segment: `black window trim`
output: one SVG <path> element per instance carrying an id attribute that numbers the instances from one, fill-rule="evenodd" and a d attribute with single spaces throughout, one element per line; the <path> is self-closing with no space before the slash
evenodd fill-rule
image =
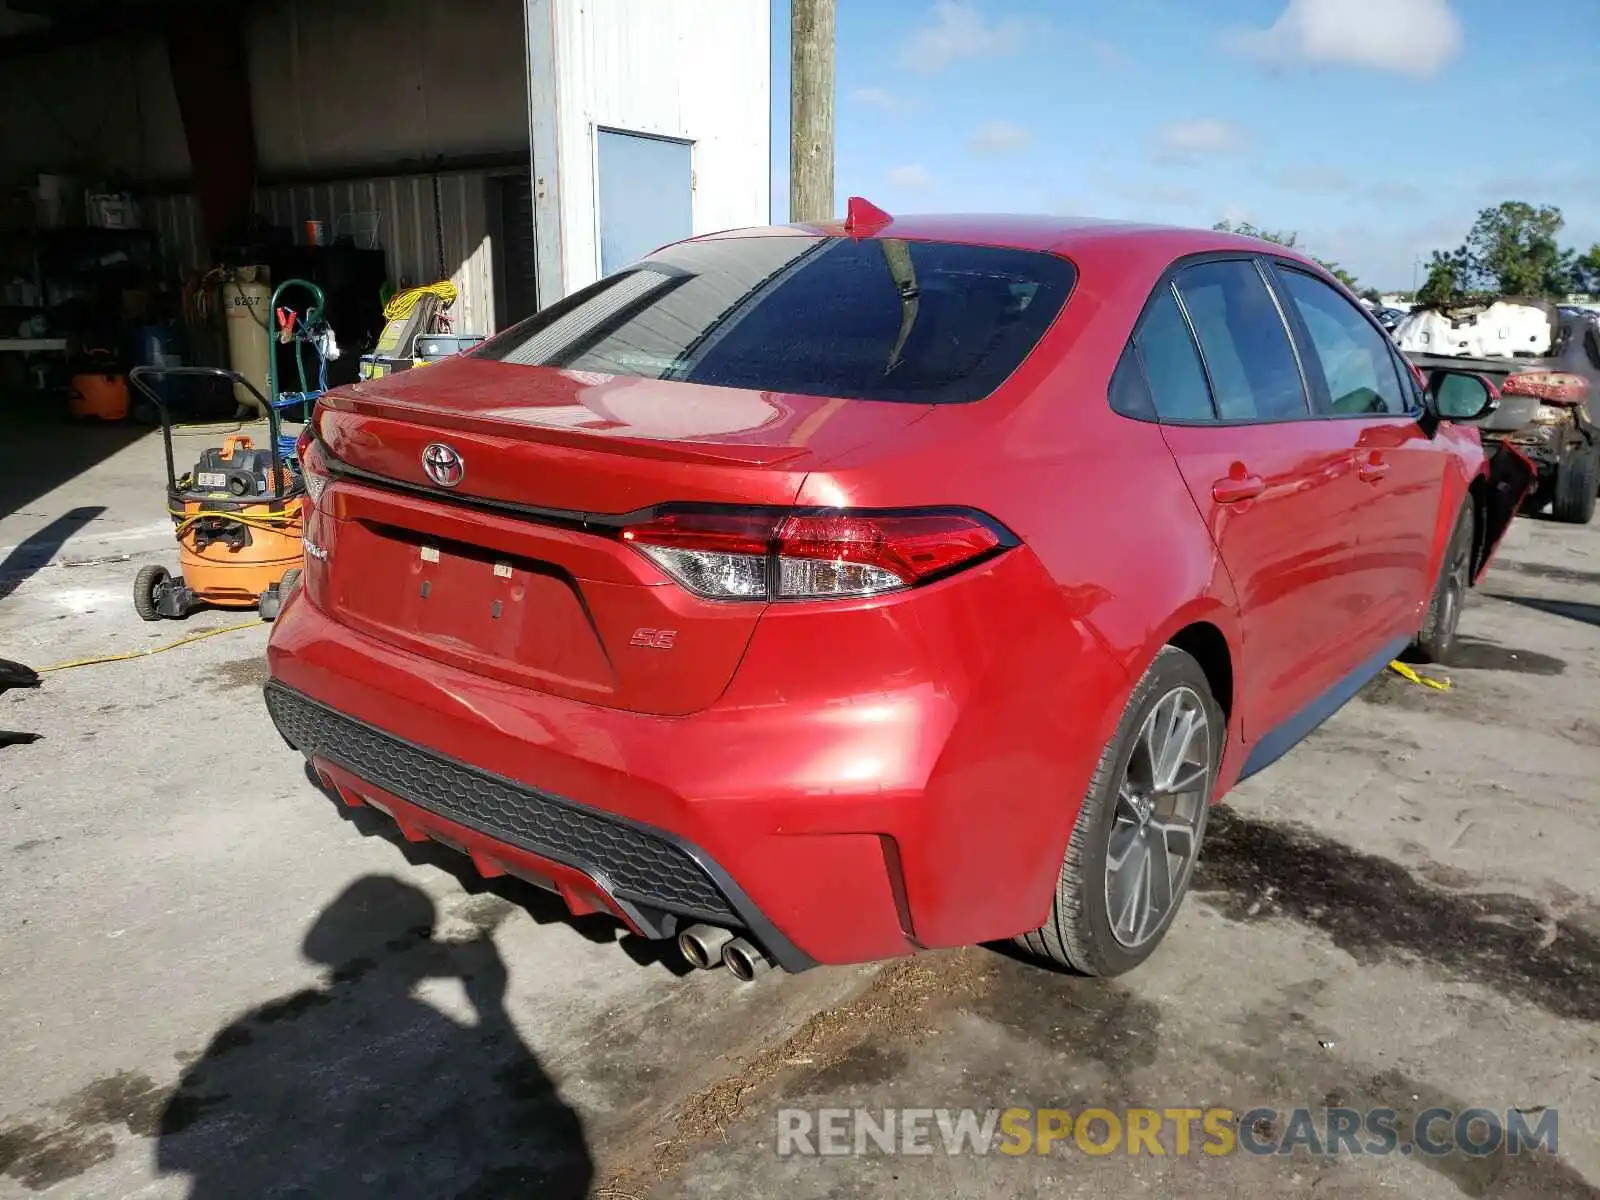
<path id="1" fill-rule="evenodd" d="M 1188 313 L 1173 276 L 1154 288 L 1139 316 L 1125 349 L 1130 349 L 1144 383 L 1146 394 L 1150 397 L 1155 423 L 1178 425 L 1209 425 L 1222 423 L 1217 406 L 1214 383 Z M 1163 419 L 1150 382 L 1140 343 L 1142 331 L 1151 310 L 1163 290 L 1167 291 L 1173 301 L 1184 328 L 1187 332 L 1197 361 L 1200 365 L 1212 414 L 1211 418 Z"/>
<path id="2" fill-rule="evenodd" d="M 1179 427 L 1229 427 L 1286 424 L 1300 421 L 1321 419 L 1313 407 L 1309 384 L 1293 331 L 1289 327 L 1277 292 L 1263 270 L 1260 255 L 1232 250 L 1198 252 L 1177 258 L 1166 268 L 1141 307 L 1129 338 L 1148 386 L 1148 375 L 1145 371 L 1141 352 L 1137 349 L 1137 339 L 1150 311 L 1164 288 L 1169 289 L 1178 306 L 1205 375 L 1214 415 L 1210 418 L 1188 419 L 1184 418 L 1168 419 L 1161 417 L 1158 407 L 1154 423 Z M 1253 264 L 1276 307 L 1300 375 L 1305 413 L 1297 416 L 1273 417 L 1222 418 L 1217 407 L 1216 391 L 1209 366 L 1180 291 L 1176 285 L 1177 277 L 1188 268 L 1213 262 L 1245 262 Z M 1149 420 L 1132 414 L 1120 414 L 1134 420 Z"/>
<path id="3" fill-rule="evenodd" d="M 1176 285 L 1176 276 L 1188 267 L 1210 262 L 1233 261 L 1253 261 L 1263 278 L 1283 320 L 1302 377 L 1302 393 L 1309 410 L 1305 416 L 1290 417 L 1224 419 L 1217 415 L 1209 419 L 1164 419 L 1157 410 L 1154 417 L 1144 417 L 1111 407 L 1113 411 L 1129 420 L 1179 427 L 1226 427 L 1283 424 L 1305 420 L 1378 420 L 1420 416 L 1425 409 L 1408 362 L 1376 319 L 1359 302 L 1355 306 L 1385 341 L 1401 380 L 1403 390 L 1415 406 L 1403 414 L 1336 414 L 1317 411 L 1312 395 L 1313 382 L 1306 374 L 1296 330 L 1291 321 L 1299 321 L 1298 314 L 1289 317 L 1279 293 L 1275 271 L 1279 267 L 1299 272 L 1341 290 L 1337 281 L 1300 261 L 1269 254 L 1254 254 L 1232 250 L 1194 252 L 1175 259 L 1162 273 L 1138 313 L 1123 353 L 1132 348 L 1154 407 L 1154 398 L 1137 344 L 1138 335 L 1163 288 L 1169 288 L 1176 299 L 1205 374 L 1213 411 L 1217 412 L 1215 391 L 1203 350 Z M 1122 362 L 1123 354 L 1119 354 L 1112 372 Z M 1110 381 L 1108 377 L 1107 402 L 1110 407 Z"/>
<path id="4" fill-rule="evenodd" d="M 1323 379 L 1312 380 L 1302 369 L 1309 389 L 1315 387 L 1314 419 L 1339 421 L 1362 420 L 1368 421 L 1417 417 L 1422 411 L 1415 393 L 1415 381 L 1389 335 L 1363 305 L 1356 303 L 1351 305 L 1377 334 L 1388 352 L 1392 367 L 1395 371 L 1405 409 L 1399 413 L 1340 413 L 1332 411 L 1332 398 Z M 1278 274 L 1287 270 L 1331 287 L 1335 294 L 1347 299 L 1333 281 L 1297 262 L 1276 257 L 1263 259 L 1272 269 L 1263 273 L 1269 277 L 1269 286 L 1277 296 L 1282 286 Z M 1290 323 L 1292 340 L 1296 341 L 1297 358 L 1300 354 L 1299 340 L 1303 338 L 1308 349 L 1315 354 L 1314 341 L 1291 297 L 1285 292 L 1279 299 L 1280 308 Z"/>

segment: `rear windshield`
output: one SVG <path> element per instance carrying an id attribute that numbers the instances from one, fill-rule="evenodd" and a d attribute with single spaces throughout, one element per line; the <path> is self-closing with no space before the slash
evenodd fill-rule
<path id="1" fill-rule="evenodd" d="M 1029 354 L 1065 303 L 1076 276 L 1069 261 L 1043 252 L 936 242 L 792 236 L 756 236 L 671 246 L 520 323 L 471 352 L 474 356 L 507 362 L 768 391 L 914 403 L 952 403 L 976 400 L 995 390 Z"/>

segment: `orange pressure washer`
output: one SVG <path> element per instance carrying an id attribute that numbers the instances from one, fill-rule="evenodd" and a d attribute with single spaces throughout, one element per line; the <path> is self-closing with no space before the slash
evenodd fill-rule
<path id="1" fill-rule="evenodd" d="M 264 620 L 273 620 L 303 567 L 303 506 L 306 489 L 296 464 L 280 455 L 278 412 L 244 376 L 221 368 L 140 366 L 129 372 L 130 382 L 151 401 L 160 418 L 166 460 L 168 507 L 179 543 L 180 579 L 160 565 L 145 565 L 134 578 L 134 608 L 144 620 L 182 619 L 197 607 L 257 608 Z M 221 446 L 204 449 L 195 467 L 179 477 L 175 469 L 171 415 L 160 393 L 146 381 L 161 376 L 219 377 L 248 388 L 268 414 L 268 446 L 256 447 L 247 435 L 229 435 Z"/>

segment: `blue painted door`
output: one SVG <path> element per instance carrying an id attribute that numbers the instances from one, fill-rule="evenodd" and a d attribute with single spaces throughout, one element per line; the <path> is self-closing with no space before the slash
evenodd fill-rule
<path id="1" fill-rule="evenodd" d="M 601 274 L 610 275 L 661 246 L 688 237 L 692 232 L 692 186 L 691 147 L 689 143 L 604 130 L 598 132 L 598 189 Z"/>

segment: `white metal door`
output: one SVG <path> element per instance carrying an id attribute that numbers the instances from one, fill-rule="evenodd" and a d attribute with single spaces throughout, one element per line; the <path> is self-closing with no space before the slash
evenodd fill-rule
<path id="1" fill-rule="evenodd" d="M 688 237 L 692 232 L 692 182 L 691 143 L 608 130 L 597 131 L 599 244 L 601 275 L 609 275 L 666 244 Z"/>

